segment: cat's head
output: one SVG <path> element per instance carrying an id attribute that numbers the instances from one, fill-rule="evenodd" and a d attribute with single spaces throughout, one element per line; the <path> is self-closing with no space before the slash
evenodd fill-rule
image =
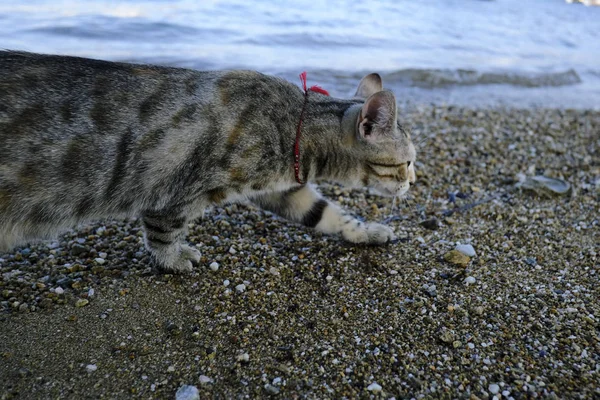
<path id="1" fill-rule="evenodd" d="M 416 151 L 409 134 L 397 121 L 397 110 L 396 99 L 393 93 L 383 89 L 381 77 L 377 74 L 369 74 L 362 79 L 355 94 L 355 98 L 364 99 L 364 103 L 354 107 L 359 108 L 356 116 L 353 121 L 353 145 L 360 160 L 361 165 L 358 178 L 363 185 L 369 187 L 386 196 L 403 196 L 415 181 L 415 165 Z"/>

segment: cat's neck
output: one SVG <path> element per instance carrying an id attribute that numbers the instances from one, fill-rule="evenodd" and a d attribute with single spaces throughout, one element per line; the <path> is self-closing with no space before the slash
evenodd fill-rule
<path id="1" fill-rule="evenodd" d="M 353 181 L 360 168 L 360 161 L 356 159 L 356 153 L 354 147 L 356 124 L 361 103 L 353 100 L 342 100 L 310 93 L 308 101 L 300 135 L 300 171 L 302 179 L 312 180 L 323 179 L 341 182 Z"/>

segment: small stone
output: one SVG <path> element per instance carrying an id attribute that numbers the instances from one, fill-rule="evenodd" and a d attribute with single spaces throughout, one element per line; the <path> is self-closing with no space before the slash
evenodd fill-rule
<path id="1" fill-rule="evenodd" d="M 169 372 L 173 372 L 175 371 L 175 367 L 171 365 L 167 368 L 168 373 Z"/>
<path id="2" fill-rule="evenodd" d="M 265 390 L 270 394 L 273 395 L 275 395 L 279 394 L 280 390 L 279 388 L 268 383 L 264 385 Z"/>
<path id="3" fill-rule="evenodd" d="M 196 386 L 188 385 L 183 385 L 177 390 L 176 395 L 176 400 L 199 400 L 200 398 L 199 391 L 197 387 Z"/>
<path id="4" fill-rule="evenodd" d="M 477 281 L 476 280 L 474 277 L 470 276 L 468 277 L 463 281 L 467 284 L 473 284 Z"/>
<path id="5" fill-rule="evenodd" d="M 446 343 L 450 343 L 454 342 L 455 338 L 454 334 L 449 330 L 444 328 L 441 334 L 440 335 L 440 340 L 441 340 Z"/>
<path id="6" fill-rule="evenodd" d="M 372 382 L 367 388 L 367 390 L 374 392 L 381 392 L 382 390 L 382 386 L 375 382 Z"/>
<path id="7" fill-rule="evenodd" d="M 199 378 L 200 383 L 203 384 L 211 383 L 212 381 L 213 380 L 209 377 L 205 375 L 200 375 Z"/>
<path id="8" fill-rule="evenodd" d="M 226 279 L 226 280 L 223 281 L 223 285 L 226 287 L 229 286 L 230 282 L 230 281 Z"/>
<path id="9" fill-rule="evenodd" d="M 236 286 L 235 289 L 240 293 L 244 292 L 246 288 L 245 284 L 240 284 Z"/>
<path id="10" fill-rule="evenodd" d="M 64 293 L 64 289 L 63 288 L 59 286 L 54 289 L 54 292 L 58 295 L 62 295 Z"/>
<path id="11" fill-rule="evenodd" d="M 86 367 L 86 371 L 92 373 L 90 372 L 95 372 L 97 370 L 97 366 L 94 364 L 88 364 Z"/>
<path id="12" fill-rule="evenodd" d="M 109 256 L 108 255 L 106 252 L 99 252 L 98 255 L 100 258 L 105 259 Z"/>
<path id="13" fill-rule="evenodd" d="M 421 222 L 420 221 L 420 225 L 427 229 L 432 230 L 437 230 L 439 227 L 439 223 L 437 219 L 438 218 L 430 218 L 432 219 L 425 220 Z"/>
<path id="14" fill-rule="evenodd" d="M 329 274 L 326 278 L 327 281 L 330 282 L 332 281 L 333 277 L 330 275 Z"/>
<path id="15" fill-rule="evenodd" d="M 476 254 L 475 250 L 473 246 L 469 244 L 460 244 L 456 246 L 455 250 L 456 250 L 465 255 L 469 257 L 474 257 Z"/>
<path id="16" fill-rule="evenodd" d="M 236 249 L 232 246 L 231 248 L 230 246 L 229 253 L 233 255 L 237 253 Z"/>
<path id="17" fill-rule="evenodd" d="M 571 190 L 571 185 L 567 182 L 563 180 L 550 178 L 545 176 L 534 176 L 532 177 L 527 177 L 524 181 L 517 184 L 517 186 L 541 196 L 546 197 L 558 196 L 568 194 Z"/>
<path id="18" fill-rule="evenodd" d="M 536 259 L 531 257 L 527 257 L 525 260 L 526 263 L 531 266 L 535 266 L 537 265 L 537 261 Z"/>
<path id="19" fill-rule="evenodd" d="M 269 270 L 269 273 L 275 276 L 279 276 L 280 274 L 279 270 L 275 267 L 271 267 Z"/>
<path id="20" fill-rule="evenodd" d="M 444 259 L 449 263 L 466 267 L 470 261 L 470 257 L 464 254 L 457 250 L 452 250 L 444 255 Z"/>
<path id="21" fill-rule="evenodd" d="M 80 244 L 77 243 L 72 246 L 71 251 L 72 255 L 77 256 L 88 252 L 88 248 Z"/>
<path id="22" fill-rule="evenodd" d="M 490 384 L 488 388 L 489 392 L 494 395 L 498 393 L 499 393 L 500 389 L 499 385 L 495 384 Z"/>
<path id="23" fill-rule="evenodd" d="M 247 353 L 242 353 L 244 354 L 239 354 L 237 357 L 237 361 L 240 362 L 248 362 L 249 360 L 249 354 Z"/>
<path id="24" fill-rule="evenodd" d="M 102 258 L 98 258 L 100 257 L 94 259 L 94 260 L 97 264 L 102 265 L 106 262 L 106 260 Z"/>
<path id="25" fill-rule="evenodd" d="M 218 271 L 219 267 L 219 262 L 218 264 L 215 260 L 215 262 L 212 262 L 209 266 L 212 271 Z"/>
<path id="26" fill-rule="evenodd" d="M 85 299 L 78 299 L 75 304 L 75 306 L 79 308 L 82 307 L 86 306 L 89 302 L 89 300 Z"/>

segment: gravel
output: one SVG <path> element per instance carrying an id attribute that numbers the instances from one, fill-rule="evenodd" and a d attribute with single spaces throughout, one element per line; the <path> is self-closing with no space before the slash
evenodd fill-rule
<path id="1" fill-rule="evenodd" d="M 353 246 L 285 221 L 249 206 L 231 205 L 208 211 L 203 220 L 191 225 L 188 240 L 203 253 L 199 269 L 186 276 L 155 273 L 145 252 L 139 220 L 105 221 L 81 227 L 47 243 L 31 244 L 0 256 L 0 393 L 12 398 L 173 398 L 182 385 L 195 385 L 201 398 L 259 398 L 271 395 L 286 398 L 393 398 L 487 398 L 493 395 L 508 398 L 592 398 L 600 396 L 600 237 L 599 222 L 600 196 L 600 113 L 568 110 L 475 110 L 452 107 L 416 107 L 402 110 L 401 117 L 421 145 L 416 165 L 418 182 L 407 199 L 393 206 L 391 199 L 323 183 L 322 192 L 368 222 L 387 220 L 396 231 L 399 242 L 381 247 Z M 569 193 L 547 196 L 519 187 L 519 183 L 533 176 L 545 176 L 569 183 Z M 467 263 L 451 263 L 444 258 L 458 243 L 468 243 L 476 250 Z M 98 365 L 97 372 L 88 373 L 85 365 Z"/>

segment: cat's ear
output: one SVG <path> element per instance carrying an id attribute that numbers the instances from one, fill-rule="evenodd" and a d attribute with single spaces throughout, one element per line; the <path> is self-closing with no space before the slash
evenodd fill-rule
<path id="1" fill-rule="evenodd" d="M 364 77 L 359 84 L 358 88 L 354 96 L 363 99 L 365 99 L 374 94 L 378 92 L 383 90 L 382 80 L 379 74 L 373 73 Z"/>
<path id="2" fill-rule="evenodd" d="M 357 124 L 359 137 L 366 140 L 376 140 L 387 135 L 393 134 L 396 123 L 397 113 L 396 99 L 393 93 L 389 91 L 380 91 L 370 96 L 365 102 L 359 114 Z"/>

